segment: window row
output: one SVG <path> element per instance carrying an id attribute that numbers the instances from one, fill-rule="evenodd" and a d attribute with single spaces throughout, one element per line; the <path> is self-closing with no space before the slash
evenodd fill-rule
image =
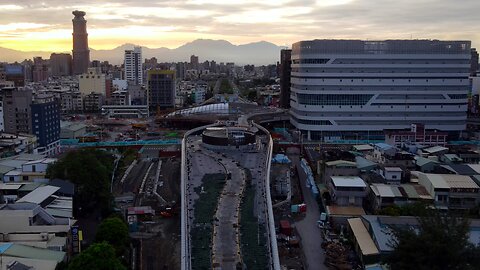
<path id="1" fill-rule="evenodd" d="M 297 99 L 300 104 L 307 105 L 365 105 L 374 95 L 358 94 L 360 95 L 352 94 L 321 94 L 317 95 L 313 94 L 297 94 Z"/>

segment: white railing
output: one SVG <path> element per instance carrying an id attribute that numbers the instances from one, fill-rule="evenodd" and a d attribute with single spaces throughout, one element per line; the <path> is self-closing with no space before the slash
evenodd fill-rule
<path id="1" fill-rule="evenodd" d="M 267 207 L 268 219 L 267 226 L 269 237 L 269 241 L 271 249 L 271 258 L 273 265 L 273 270 L 281 270 L 278 249 L 275 228 L 274 218 L 273 213 L 273 209 L 270 191 L 270 177 L 271 163 L 273 148 L 273 141 L 268 130 L 257 124 L 252 123 L 269 137 L 268 147 L 266 159 L 266 169 L 267 167 L 265 184 L 266 196 Z"/>

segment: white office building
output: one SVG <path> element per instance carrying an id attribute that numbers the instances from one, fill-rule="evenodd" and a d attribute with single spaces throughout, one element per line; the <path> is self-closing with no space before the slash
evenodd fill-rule
<path id="1" fill-rule="evenodd" d="M 142 57 L 142 47 L 134 47 L 134 50 L 125 50 L 124 67 L 125 76 L 125 80 L 126 80 L 135 85 L 143 85 L 143 80 Z"/>
<path id="2" fill-rule="evenodd" d="M 405 40 L 366 41 L 356 40 L 313 40 L 294 43 L 292 50 L 290 111 L 292 124 L 310 140 L 377 139 L 383 138 L 383 131 L 390 129 L 408 129 L 412 123 L 424 123 L 426 128 L 452 132 L 464 130 L 466 126 L 467 96 L 469 89 L 470 41 Z"/>

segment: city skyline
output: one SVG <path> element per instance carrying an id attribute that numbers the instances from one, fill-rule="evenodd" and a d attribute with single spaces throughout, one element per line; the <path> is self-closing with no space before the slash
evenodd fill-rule
<path id="1" fill-rule="evenodd" d="M 9 1 L 0 1 L 0 47 L 26 51 L 71 51 L 71 12 L 76 9 L 84 10 L 87 14 L 90 47 L 94 49 L 111 49 L 126 43 L 132 43 L 153 48 L 165 47 L 175 48 L 185 43 L 199 38 L 227 40 L 234 44 L 242 44 L 264 40 L 278 45 L 289 46 L 299 40 L 319 38 L 372 39 L 449 39 L 472 40 L 472 47 L 477 47 L 480 42 L 480 34 L 476 28 L 479 21 L 477 12 L 480 8 L 480 1 L 466 0 L 461 3 L 445 0 L 400 1 L 360 0 L 326 0 L 308 1 L 286 0 L 256 2 L 249 0 L 242 1 L 194 0 L 163 2 L 156 3 L 124 0 L 118 1 L 94 1 L 90 0 L 74 1 L 59 1 L 55 0 L 39 2 L 28 0 L 19 2 Z"/>

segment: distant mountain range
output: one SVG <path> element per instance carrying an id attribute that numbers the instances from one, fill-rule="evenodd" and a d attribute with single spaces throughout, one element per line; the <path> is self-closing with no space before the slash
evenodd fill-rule
<path id="1" fill-rule="evenodd" d="M 213 60 L 218 63 L 223 62 L 234 62 L 240 65 L 250 64 L 259 65 L 275 64 L 280 59 L 280 50 L 286 47 L 278 46 L 272 43 L 263 41 L 239 45 L 235 45 L 225 40 L 220 40 L 198 39 L 173 49 L 163 47 L 159 48 L 150 48 L 142 46 L 142 50 L 143 58 L 147 58 L 156 57 L 159 62 L 178 62 L 182 61 L 189 62 L 192 54 L 199 56 L 199 61 Z M 120 64 L 123 62 L 124 50 L 133 48 L 134 44 L 125 44 L 110 50 L 90 50 L 90 56 L 91 60 L 108 61 L 113 64 Z M 26 59 L 31 59 L 36 56 L 40 56 L 47 60 L 50 56 L 51 52 L 26 52 L 3 48 L 0 47 L 0 62 L 20 62 Z"/>

